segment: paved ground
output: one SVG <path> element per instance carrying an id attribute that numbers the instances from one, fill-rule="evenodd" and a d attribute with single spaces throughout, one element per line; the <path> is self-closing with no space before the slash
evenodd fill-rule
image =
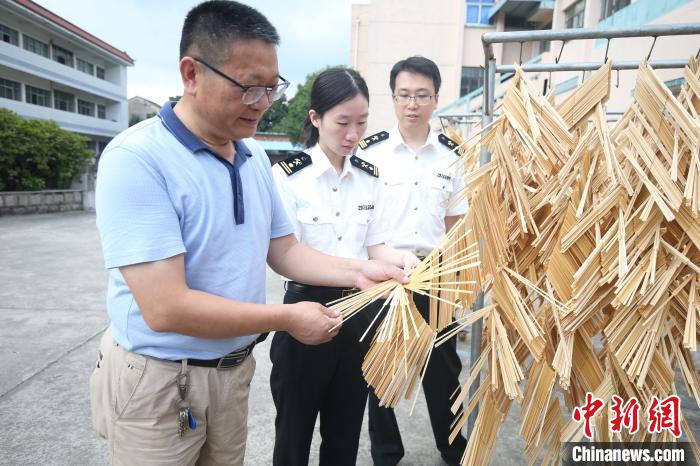
<path id="1" fill-rule="evenodd" d="M 0 217 L 0 421 L 0 464 L 17 465 L 101 465 L 109 463 L 106 444 L 91 430 L 88 391 L 88 379 L 93 366 L 99 337 L 108 324 L 104 305 L 106 280 L 93 213 L 71 213 Z M 274 436 L 274 409 L 268 387 L 270 367 L 269 340 L 255 350 L 258 365 L 251 392 L 248 442 L 246 465 L 270 465 Z M 412 417 L 408 417 L 409 403 L 402 405 L 397 410 L 407 454 L 401 465 L 443 465 L 434 446 L 424 400 L 421 394 Z M 512 466 L 528 464 L 520 452 L 524 448 L 518 432 L 517 409 L 513 409 L 499 435 L 491 464 Z M 268 302 L 281 302 L 282 289 L 278 278 L 271 272 L 268 276 Z M 368 437 L 364 426 L 360 447 L 358 465 L 371 465 Z M 318 435 L 314 440 L 310 464 L 318 464 Z M 683 410 L 696 428 L 700 423 L 697 411 Z M 466 342 L 459 342 L 460 354 L 467 361 Z"/>

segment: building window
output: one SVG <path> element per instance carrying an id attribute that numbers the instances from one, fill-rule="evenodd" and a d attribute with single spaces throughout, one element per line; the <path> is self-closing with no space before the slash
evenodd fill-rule
<path id="1" fill-rule="evenodd" d="M 100 119 L 106 119 L 106 106 L 101 104 L 97 104 L 97 117 Z"/>
<path id="2" fill-rule="evenodd" d="M 632 2 L 629 0 L 603 0 L 601 7 L 601 15 L 600 19 L 601 21 L 608 17 L 613 15 L 616 12 L 629 5 Z"/>
<path id="3" fill-rule="evenodd" d="M 45 43 L 25 34 L 23 37 L 23 45 L 24 49 L 42 56 L 48 58 L 49 58 L 49 46 Z"/>
<path id="4" fill-rule="evenodd" d="M 463 96 L 478 89 L 483 86 L 483 69 L 479 67 L 462 67 L 461 83 L 460 96 Z"/>
<path id="5" fill-rule="evenodd" d="M 578 0 L 577 2 L 567 9 L 565 11 L 565 20 L 566 28 L 580 28 L 584 26 L 585 0 Z"/>
<path id="6" fill-rule="evenodd" d="M 25 88 L 26 94 L 25 98 L 27 102 L 31 104 L 38 105 L 51 108 L 51 95 L 50 91 L 38 88 L 32 86 L 26 85 Z"/>
<path id="7" fill-rule="evenodd" d="M 19 41 L 18 40 L 19 36 L 18 31 L 15 30 L 1 24 L 0 25 L 0 39 L 4 42 L 9 43 L 13 45 L 18 46 Z"/>
<path id="8" fill-rule="evenodd" d="M 73 53 L 63 48 L 56 45 L 52 45 L 53 59 L 59 63 L 70 67 L 74 67 L 73 60 Z"/>
<path id="9" fill-rule="evenodd" d="M 105 69 L 98 66 L 96 66 L 96 77 L 100 79 L 105 79 Z"/>
<path id="10" fill-rule="evenodd" d="M 91 102 L 78 99 L 78 113 L 82 115 L 90 116 L 94 116 L 95 114 L 95 107 L 94 103 Z"/>
<path id="11" fill-rule="evenodd" d="M 91 63 L 81 59 L 82 58 L 76 58 L 76 66 L 78 70 L 90 75 L 94 75 L 94 65 Z"/>
<path id="12" fill-rule="evenodd" d="M 0 78 L 0 97 L 3 98 L 19 101 L 21 101 L 21 84 L 18 82 L 8 80 Z"/>
<path id="13" fill-rule="evenodd" d="M 54 108 L 65 111 L 75 112 L 75 99 L 74 95 L 64 92 L 58 90 L 54 90 Z"/>
<path id="14" fill-rule="evenodd" d="M 472 24 L 489 25 L 489 12 L 494 3 L 492 0 L 466 0 L 467 8 L 467 13 L 466 24 Z"/>

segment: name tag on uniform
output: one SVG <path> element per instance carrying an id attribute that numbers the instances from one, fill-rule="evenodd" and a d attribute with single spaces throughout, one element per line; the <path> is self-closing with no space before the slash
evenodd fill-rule
<path id="1" fill-rule="evenodd" d="M 373 210 L 375 206 L 373 205 L 368 204 L 364 204 L 362 205 L 358 205 L 358 211 Z"/>
<path id="2" fill-rule="evenodd" d="M 448 175 L 440 173 L 437 173 L 437 177 L 444 179 L 448 181 L 451 181 L 452 177 Z"/>

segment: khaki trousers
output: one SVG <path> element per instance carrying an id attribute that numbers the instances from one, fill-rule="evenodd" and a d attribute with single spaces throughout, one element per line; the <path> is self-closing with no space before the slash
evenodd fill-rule
<path id="1" fill-rule="evenodd" d="M 188 401 L 197 423 L 196 429 L 187 431 L 182 439 L 178 434 L 178 410 L 180 398 L 175 379 L 182 368 L 181 364 L 140 355 L 126 351 L 112 340 L 111 332 L 107 330 L 101 340 L 97 363 L 90 380 L 90 388 L 93 424 L 97 432 L 108 439 L 113 465 L 243 465 L 246 441 L 249 387 L 255 368 L 255 361 L 252 355 L 234 368 L 222 369 L 188 366 L 190 386 Z"/>

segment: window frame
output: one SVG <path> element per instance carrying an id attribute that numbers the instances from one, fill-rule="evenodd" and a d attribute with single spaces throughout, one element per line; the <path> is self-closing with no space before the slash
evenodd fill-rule
<path id="1" fill-rule="evenodd" d="M 78 98 L 77 99 L 77 113 L 81 115 L 93 117 L 95 116 L 95 104 L 92 102 Z M 89 111 L 86 113 L 83 112 L 81 106 L 89 106 Z"/>
<path id="2" fill-rule="evenodd" d="M 9 100 L 22 101 L 22 83 L 0 77 L 0 98 L 4 98 Z M 4 89 L 12 93 L 14 97 L 9 97 L 5 94 Z"/>
<path id="3" fill-rule="evenodd" d="M 106 72 L 105 68 L 95 65 L 95 76 L 99 79 L 106 80 L 105 74 Z"/>
<path id="4" fill-rule="evenodd" d="M 94 73 L 95 65 L 92 63 L 79 57 L 75 57 L 76 68 L 77 70 L 82 72 L 86 74 L 94 76 Z M 81 68 L 84 66 L 89 69 L 88 70 Z"/>
<path id="5" fill-rule="evenodd" d="M 586 4 L 586 0 L 579 0 L 574 3 L 564 10 L 565 18 L 565 25 L 566 29 L 580 28 L 584 27 L 585 20 Z M 578 5 L 582 7 L 579 12 L 577 10 Z M 579 19 L 580 23 L 575 20 Z"/>
<path id="6" fill-rule="evenodd" d="M 51 58 L 58 63 L 75 69 L 75 56 L 73 52 L 60 46 L 55 44 L 51 44 L 52 50 Z M 56 52 L 70 56 L 70 63 L 64 63 L 60 61 L 57 56 Z"/>
<path id="7" fill-rule="evenodd" d="M 75 113 L 75 95 L 67 92 L 56 89 L 54 89 L 53 93 L 53 97 L 54 109 L 64 111 Z M 58 105 L 64 102 L 62 99 L 66 99 L 65 100 L 67 104 L 67 108 L 62 108 L 62 105 Z"/>
<path id="8" fill-rule="evenodd" d="M 25 102 L 30 104 L 35 105 L 51 108 L 53 103 L 52 94 L 50 90 L 45 89 L 29 85 L 25 85 Z M 35 95 L 43 97 L 46 100 L 44 104 L 36 102 L 30 101 Z"/>
<path id="9" fill-rule="evenodd" d="M 96 104 L 96 115 L 98 119 L 101 119 L 106 120 L 106 105 L 101 104 L 97 103 L 99 104 Z"/>
<path id="10" fill-rule="evenodd" d="M 19 31 L 12 28 L 1 23 L 0 24 L 0 41 L 16 46 L 19 46 Z M 4 40 L 6 35 L 10 40 Z"/>
<path id="11" fill-rule="evenodd" d="M 36 54 L 46 58 L 50 58 L 50 49 L 49 44 L 42 41 L 26 34 L 23 34 L 23 48 L 28 51 Z M 33 47 L 37 45 L 43 47 L 43 53 L 38 51 Z"/>
<path id="12" fill-rule="evenodd" d="M 496 2 L 492 0 L 466 0 L 466 7 L 465 24 L 469 26 L 487 26 L 490 24 L 488 20 L 488 12 L 492 6 L 493 7 Z M 477 8 L 477 22 L 473 22 L 469 21 L 469 15 L 470 8 Z M 484 13 L 486 13 L 486 22 L 483 21 L 484 17 Z"/>

